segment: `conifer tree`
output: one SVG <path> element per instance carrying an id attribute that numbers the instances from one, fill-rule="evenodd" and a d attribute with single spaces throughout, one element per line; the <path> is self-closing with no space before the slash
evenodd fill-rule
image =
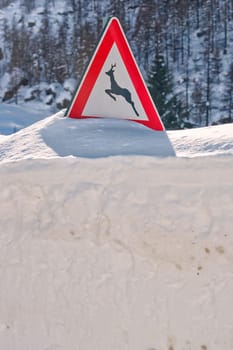
<path id="1" fill-rule="evenodd" d="M 223 95 L 223 99 L 222 99 L 225 111 L 224 115 L 225 116 L 220 119 L 220 123 L 228 123 L 233 122 L 232 109 L 233 111 L 233 63 L 231 63 L 226 78 L 226 83 L 225 90 Z M 226 114 L 227 110 L 228 112 L 228 117 Z"/>
<path id="2" fill-rule="evenodd" d="M 155 57 L 153 65 L 149 73 L 148 84 L 149 89 L 152 98 L 156 106 L 166 129 L 173 129 L 182 128 L 185 126 L 184 121 L 184 109 L 181 100 L 173 93 L 173 89 L 172 78 L 170 73 L 166 67 L 163 55 L 158 52 Z"/>

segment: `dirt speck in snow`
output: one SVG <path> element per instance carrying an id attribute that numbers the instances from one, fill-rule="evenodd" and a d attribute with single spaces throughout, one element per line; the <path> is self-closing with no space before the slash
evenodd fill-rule
<path id="1" fill-rule="evenodd" d="M 179 270 L 181 271 L 182 270 L 182 266 L 178 263 L 175 263 L 175 267 Z"/>
<path id="2" fill-rule="evenodd" d="M 218 246 L 215 248 L 218 253 L 220 254 L 224 254 L 225 251 L 224 250 L 223 246 Z"/>

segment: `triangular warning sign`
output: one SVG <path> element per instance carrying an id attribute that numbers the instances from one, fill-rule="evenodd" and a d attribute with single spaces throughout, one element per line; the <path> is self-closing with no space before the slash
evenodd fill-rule
<path id="1" fill-rule="evenodd" d="M 74 95 L 74 97 L 66 113 L 67 117 L 76 118 L 104 117 L 109 118 L 127 119 L 135 121 L 156 130 L 163 131 L 164 127 L 141 74 L 118 19 L 113 17 L 108 22 L 86 71 Z"/>

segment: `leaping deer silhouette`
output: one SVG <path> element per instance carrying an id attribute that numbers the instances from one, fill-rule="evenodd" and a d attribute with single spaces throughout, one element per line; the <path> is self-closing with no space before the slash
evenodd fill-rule
<path id="1" fill-rule="evenodd" d="M 120 87 L 116 81 L 114 75 L 115 70 L 114 69 L 116 66 L 116 62 L 114 65 L 112 63 L 109 71 L 105 72 L 110 78 L 111 87 L 110 89 L 106 89 L 105 91 L 112 99 L 116 101 L 116 97 L 113 95 L 119 95 L 124 97 L 127 102 L 131 105 L 136 115 L 139 116 L 139 114 L 136 109 L 133 101 L 132 100 L 130 91 L 128 89 Z"/>

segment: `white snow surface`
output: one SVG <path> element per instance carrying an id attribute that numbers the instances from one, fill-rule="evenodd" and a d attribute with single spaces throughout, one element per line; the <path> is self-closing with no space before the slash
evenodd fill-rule
<path id="1" fill-rule="evenodd" d="M 65 113 L 61 112 L 31 125 L 14 134 L 0 137 L 0 349 L 9 350 L 95 350 L 233 350 L 233 226 L 232 222 L 233 202 L 233 125 L 229 124 L 207 128 L 159 133 L 132 122 L 100 119 L 76 120 L 63 117 Z"/>
<path id="2" fill-rule="evenodd" d="M 29 126 L 37 121 L 42 119 L 49 115 L 49 108 L 42 105 L 42 103 L 36 103 L 30 102 L 27 107 L 24 103 L 24 105 L 18 105 L 2 103 L 0 106 L 0 141 L 3 135 L 9 135 L 20 130 L 25 127 Z"/>

